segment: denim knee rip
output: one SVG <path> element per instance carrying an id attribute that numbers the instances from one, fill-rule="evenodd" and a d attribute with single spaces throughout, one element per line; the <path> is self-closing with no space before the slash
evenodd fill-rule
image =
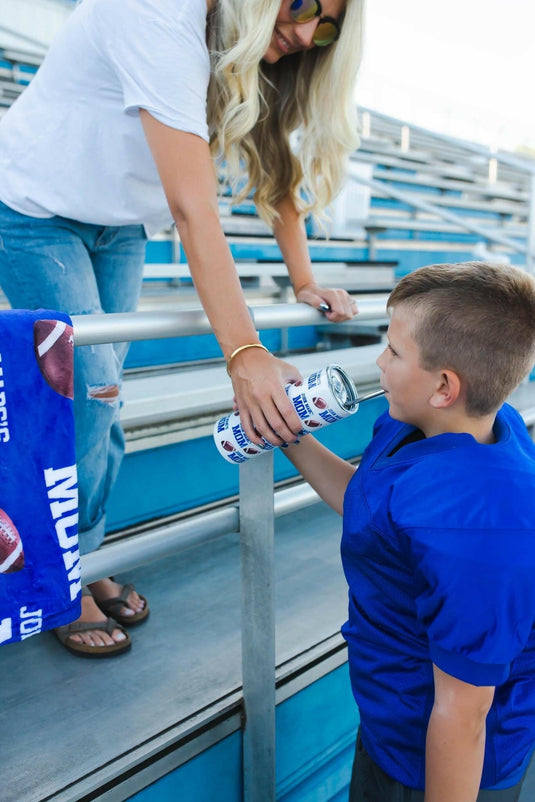
<path id="1" fill-rule="evenodd" d="M 116 384 L 110 384 L 106 385 L 92 385 L 87 387 L 87 398 L 99 401 L 105 404 L 113 405 L 114 406 L 118 404 L 119 400 L 119 386 Z"/>

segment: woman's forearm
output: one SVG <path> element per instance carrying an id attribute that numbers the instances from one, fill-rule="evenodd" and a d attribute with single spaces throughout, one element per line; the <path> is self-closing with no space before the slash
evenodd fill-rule
<path id="1" fill-rule="evenodd" d="M 172 216 L 177 226 L 199 297 L 226 359 L 241 345 L 258 343 L 258 336 L 247 308 L 235 266 L 219 220 L 216 176 L 208 143 L 199 137 L 164 125 L 142 109 L 140 116 L 147 140 L 155 160 Z M 293 441 L 300 428 L 300 421 L 284 389 L 284 383 L 299 376 L 298 370 L 258 348 L 241 350 L 232 361 L 232 384 L 247 436 L 257 444 L 263 436 L 275 445 Z"/>
<path id="2" fill-rule="evenodd" d="M 296 295 L 302 287 L 315 282 L 308 247 L 308 243 L 304 221 L 302 216 L 297 210 L 291 197 L 287 196 L 276 205 L 276 210 L 279 215 L 279 219 L 275 221 L 273 231 L 288 271 L 290 281 Z"/>
<path id="3" fill-rule="evenodd" d="M 176 224 L 198 294 L 216 336 L 227 359 L 235 348 L 246 343 L 258 341 L 253 322 L 247 308 L 233 260 L 220 223 L 217 193 L 217 183 L 213 160 L 207 143 L 199 137 L 164 125 L 142 109 L 140 117 L 148 143 L 155 160 L 172 216 Z"/>
<path id="4" fill-rule="evenodd" d="M 203 214 L 195 210 L 188 218 L 177 219 L 177 226 L 197 293 L 226 359 L 238 347 L 244 344 L 258 342 L 258 336 L 251 316 L 247 308 L 233 259 L 220 224 L 217 210 L 205 209 Z"/>
<path id="5" fill-rule="evenodd" d="M 274 233 L 286 265 L 291 283 L 297 300 L 317 308 L 326 311 L 327 318 L 332 322 L 339 322 L 350 319 L 357 313 L 356 303 L 343 288 L 328 288 L 320 287 L 315 280 L 308 247 L 308 243 L 304 221 L 302 216 L 297 210 L 291 197 L 287 196 L 275 206 L 280 217 L 274 225 Z"/>

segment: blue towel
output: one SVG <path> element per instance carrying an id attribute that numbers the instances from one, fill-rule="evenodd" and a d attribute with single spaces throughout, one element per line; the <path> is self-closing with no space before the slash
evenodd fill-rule
<path id="1" fill-rule="evenodd" d="M 81 583 L 78 544 L 78 494 L 75 454 L 73 396 L 73 324 L 67 315 L 54 311 L 9 310 L 0 312 L 0 643 L 22 640 L 34 634 L 75 620 L 80 614 Z"/>

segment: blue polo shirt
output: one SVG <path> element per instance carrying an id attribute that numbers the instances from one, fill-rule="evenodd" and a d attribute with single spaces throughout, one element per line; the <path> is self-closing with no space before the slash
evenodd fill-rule
<path id="1" fill-rule="evenodd" d="M 433 663 L 447 673 L 473 685 L 496 685 L 495 698 L 487 719 L 486 749 L 481 788 L 511 787 L 521 778 L 531 755 L 535 739 L 535 449 L 520 415 L 506 404 L 496 416 L 494 445 L 481 445 L 470 434 L 446 434 L 402 444 L 415 428 L 392 419 L 387 412 L 378 419 L 373 438 L 345 493 L 342 559 L 349 590 L 349 619 L 341 630 L 347 642 L 352 688 L 360 711 L 363 743 L 372 758 L 388 775 L 412 788 L 424 789 L 426 731 L 434 698 Z"/>

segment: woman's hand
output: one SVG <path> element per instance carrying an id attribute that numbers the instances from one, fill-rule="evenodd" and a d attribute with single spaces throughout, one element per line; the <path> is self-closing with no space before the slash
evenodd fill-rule
<path id="1" fill-rule="evenodd" d="M 353 318 L 358 311 L 356 302 L 344 289 L 329 289 L 320 287 L 314 283 L 309 283 L 300 287 L 296 294 L 297 301 L 306 303 L 318 309 L 321 308 L 321 304 L 326 304 L 331 308 L 324 313 L 328 319 L 333 322 L 340 322 Z"/>
<path id="2" fill-rule="evenodd" d="M 239 352 L 233 359 L 230 367 L 236 405 L 239 410 L 243 427 L 250 440 L 260 445 L 263 437 L 277 447 L 286 442 L 294 442 L 302 428 L 301 422 L 283 387 L 291 381 L 302 378 L 300 372 L 293 366 L 258 348 L 251 348 Z"/>

